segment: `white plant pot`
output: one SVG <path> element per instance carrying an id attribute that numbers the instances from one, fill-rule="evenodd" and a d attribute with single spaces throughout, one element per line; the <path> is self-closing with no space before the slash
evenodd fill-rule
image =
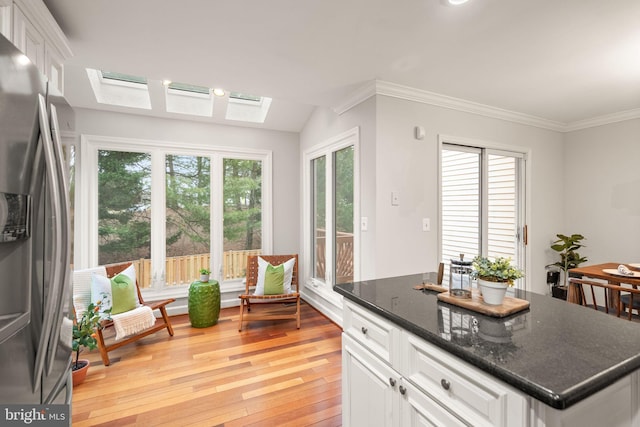
<path id="1" fill-rule="evenodd" d="M 478 285 L 481 291 L 482 296 L 485 303 L 489 305 L 501 305 L 505 296 L 508 285 L 506 282 L 495 282 L 487 281 L 482 279 L 478 279 Z"/>
<path id="2" fill-rule="evenodd" d="M 209 275 L 207 274 L 201 274 L 200 277 L 200 282 L 201 282 L 205 283 L 209 281 Z"/>

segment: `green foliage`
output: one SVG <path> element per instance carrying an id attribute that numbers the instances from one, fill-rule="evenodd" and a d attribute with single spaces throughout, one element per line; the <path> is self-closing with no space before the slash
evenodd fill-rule
<path id="1" fill-rule="evenodd" d="M 580 255 L 577 250 L 584 246 L 581 242 L 585 237 L 579 234 L 572 234 L 570 237 L 562 234 L 556 234 L 558 239 L 552 243 L 551 247 L 554 251 L 558 252 L 560 256 L 560 260 L 550 265 L 558 266 L 560 269 L 566 272 L 570 269 L 578 267 L 582 263 L 586 262 L 587 258 Z"/>
<path id="2" fill-rule="evenodd" d="M 260 248 L 262 243 L 260 239 L 255 238 L 261 236 L 262 205 L 261 200 L 262 162 L 254 160 L 224 159 L 224 238 L 226 244 L 233 243 L 242 248 L 247 250 Z"/>
<path id="3" fill-rule="evenodd" d="M 148 257 L 150 253 L 150 221 L 148 216 L 150 204 L 150 155 L 146 153 L 136 153 L 100 150 L 98 154 L 98 179 L 99 215 L 98 231 L 100 243 L 100 264 L 141 257 Z"/>
<path id="4" fill-rule="evenodd" d="M 205 268 L 203 268 L 199 270 L 200 274 L 204 275 L 208 275 L 210 274 L 210 270 Z"/>
<path id="5" fill-rule="evenodd" d="M 519 269 L 511 264 L 511 259 L 507 258 L 499 257 L 494 260 L 490 260 L 489 258 L 477 256 L 473 259 L 472 266 L 473 266 L 472 277 L 494 282 L 507 282 L 509 286 L 513 286 L 515 280 L 523 276 L 523 272 Z"/>
<path id="6" fill-rule="evenodd" d="M 101 300 L 97 304 L 91 303 L 87 308 L 76 321 L 73 326 L 72 333 L 72 351 L 76 354 L 74 362 L 72 366 L 74 370 L 78 368 L 79 356 L 83 347 L 92 350 L 97 348 L 96 330 L 101 327 L 100 321 L 101 319 Z M 112 309 L 107 309 L 102 312 L 108 317 Z"/>

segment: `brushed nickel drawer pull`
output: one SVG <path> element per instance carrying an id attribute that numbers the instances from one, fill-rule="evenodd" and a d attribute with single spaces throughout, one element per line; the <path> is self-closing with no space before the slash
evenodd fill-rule
<path id="1" fill-rule="evenodd" d="M 404 386 L 400 386 L 399 389 L 400 393 L 403 395 L 405 395 L 407 390 Z"/>
<path id="2" fill-rule="evenodd" d="M 451 385 L 450 382 L 444 379 L 441 380 L 441 385 L 445 390 L 449 390 Z"/>
<path id="3" fill-rule="evenodd" d="M 361 329 L 361 330 L 363 334 L 367 334 L 368 330 L 367 328 L 363 326 Z"/>
<path id="4" fill-rule="evenodd" d="M 396 380 L 393 378 L 389 378 L 389 382 L 392 387 L 395 387 L 396 383 Z"/>

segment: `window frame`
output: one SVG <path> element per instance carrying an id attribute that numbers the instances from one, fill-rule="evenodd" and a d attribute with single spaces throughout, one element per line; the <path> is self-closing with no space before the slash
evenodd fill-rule
<path id="1" fill-rule="evenodd" d="M 354 247 L 353 251 L 354 263 L 354 281 L 360 281 L 360 229 L 359 225 L 360 211 L 360 162 L 359 149 L 360 139 L 359 128 L 355 127 L 318 144 L 303 153 L 303 255 L 302 264 L 304 268 L 305 283 L 312 289 L 330 299 L 334 299 L 339 296 L 333 291 L 335 266 L 335 211 L 334 207 L 335 199 L 335 182 L 334 153 L 349 146 L 353 146 L 353 175 L 353 185 Z M 326 230 L 332 230 L 325 233 L 326 248 L 325 261 L 325 281 L 312 277 L 316 267 L 312 265 L 314 257 L 312 245 L 314 232 L 312 217 L 314 213 L 312 184 L 313 186 L 313 173 L 312 160 L 326 155 L 325 170 L 326 175 L 325 208 L 325 222 Z"/>
<path id="2" fill-rule="evenodd" d="M 271 254 L 273 245 L 272 192 L 272 151 L 237 147 L 223 147 L 181 142 L 161 141 L 94 135 L 81 135 L 79 160 L 76 164 L 76 176 L 82 184 L 81 188 L 76 187 L 76 212 L 83 212 L 76 216 L 75 235 L 84 237 L 75 241 L 74 265 L 78 268 L 87 268 L 98 265 L 98 150 L 106 150 L 151 153 L 151 236 L 152 282 L 150 288 L 141 290 L 150 300 L 156 297 L 183 297 L 187 293 L 188 285 L 166 287 L 164 281 L 164 271 L 166 231 L 164 221 L 166 204 L 165 189 L 165 155 L 186 155 L 207 157 L 211 159 L 211 264 L 212 277 L 220 282 L 221 291 L 228 292 L 243 289 L 242 279 L 221 280 L 223 264 L 223 180 L 224 176 L 223 161 L 227 158 L 262 161 L 262 252 Z"/>

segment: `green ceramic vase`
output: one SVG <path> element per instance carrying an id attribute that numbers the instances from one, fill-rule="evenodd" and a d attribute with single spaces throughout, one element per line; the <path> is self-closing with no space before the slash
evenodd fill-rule
<path id="1" fill-rule="evenodd" d="M 195 281 L 189 286 L 188 306 L 189 318 L 192 326 L 198 328 L 208 327 L 216 324 L 219 317 L 221 300 L 219 283 L 213 279 L 207 282 Z"/>

